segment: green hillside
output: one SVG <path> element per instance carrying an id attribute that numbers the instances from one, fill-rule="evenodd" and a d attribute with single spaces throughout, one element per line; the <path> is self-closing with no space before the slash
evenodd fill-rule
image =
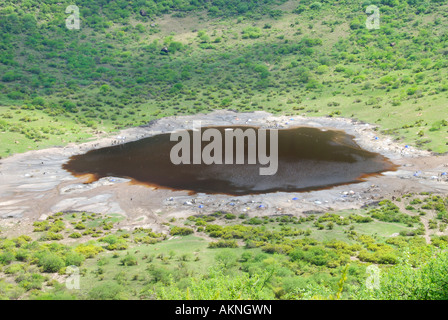
<path id="1" fill-rule="evenodd" d="M 381 28 L 369 30 L 365 27 L 367 2 L 357 1 L 134 1 L 77 1 L 80 11 L 81 30 L 68 30 L 65 25 L 67 1 L 7 1 L 0 4 L 0 125 L 1 131 L 0 156 L 32 149 L 84 140 L 96 132 L 109 132 L 126 127 L 144 124 L 153 119 L 171 115 L 191 114 L 219 109 L 229 109 L 242 111 L 263 110 L 277 114 L 317 116 L 346 117 L 377 124 L 382 132 L 411 145 L 441 153 L 448 151 L 446 109 L 448 84 L 447 80 L 448 6 L 441 1 L 393 0 L 367 1 L 380 7 Z M 160 51 L 167 46 L 168 53 Z"/>
<path id="2" fill-rule="evenodd" d="M 220 212 L 166 221 L 170 234 L 157 233 L 147 228 L 137 228 L 132 231 L 120 229 L 117 224 L 124 218 L 119 215 L 105 215 L 83 212 L 53 214 L 43 221 L 35 221 L 27 234 L 0 238 L 0 299 L 168 299 L 172 300 L 197 299 L 203 300 L 220 299 L 373 299 L 397 300 L 447 299 L 446 278 L 448 236 L 431 235 L 432 244 L 427 244 L 422 236 L 426 231 L 418 215 L 435 215 L 429 226 L 436 232 L 446 230 L 448 199 L 437 196 L 409 194 L 406 198 L 397 202 L 385 201 L 362 210 L 353 210 L 300 217 L 282 215 L 251 218 Z M 368 280 L 372 273 L 366 268 L 375 265 L 381 278 L 381 286 L 372 291 L 368 286 Z M 79 276 L 79 288 L 67 287 L 71 275 Z M 398 209 L 401 201 L 407 204 L 405 212 Z M 77 266 L 76 274 L 68 266 Z M 13 230 L 3 229 L 7 233 Z"/>

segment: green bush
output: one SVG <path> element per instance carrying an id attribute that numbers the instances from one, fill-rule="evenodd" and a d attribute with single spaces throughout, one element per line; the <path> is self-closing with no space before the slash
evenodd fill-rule
<path id="1" fill-rule="evenodd" d="M 237 242 L 234 240 L 220 240 L 216 242 L 210 242 L 209 244 L 209 248 L 237 248 L 238 246 Z"/>
<path id="2" fill-rule="evenodd" d="M 227 213 L 224 217 L 224 218 L 229 220 L 236 219 L 236 215 L 229 213 Z"/>
<path id="3" fill-rule="evenodd" d="M 104 249 L 98 246 L 96 246 L 92 244 L 80 244 L 82 245 L 78 245 L 75 249 L 75 252 L 77 252 L 83 255 L 87 258 L 91 258 L 95 256 L 99 253 L 103 251 L 104 251 Z"/>
<path id="4" fill-rule="evenodd" d="M 135 257 L 131 255 L 126 255 L 125 257 L 120 260 L 121 264 L 125 266 L 133 266 L 138 264 L 136 257 Z"/>
<path id="5" fill-rule="evenodd" d="M 303 249 L 297 248 L 290 252 L 289 255 L 292 261 L 298 261 L 302 260 L 317 266 L 322 266 L 327 265 L 334 261 L 339 259 L 339 256 L 335 252 L 318 247 L 307 248 Z"/>
<path id="6" fill-rule="evenodd" d="M 56 254 L 47 252 L 49 253 L 47 253 L 42 254 L 39 258 L 39 263 L 38 261 L 39 266 L 41 266 L 44 272 L 49 272 L 53 273 L 58 271 L 65 266 L 64 260 L 59 256 Z"/>
<path id="7" fill-rule="evenodd" d="M 17 261 L 27 261 L 30 257 L 31 255 L 29 251 L 25 249 L 20 249 L 16 251 L 16 257 L 15 257 Z"/>
<path id="8" fill-rule="evenodd" d="M 64 238 L 62 234 L 60 234 L 52 232 L 47 232 L 47 233 L 43 235 L 40 239 L 42 241 L 53 241 L 62 240 Z"/>
<path id="9" fill-rule="evenodd" d="M 82 230 L 86 228 L 86 226 L 81 222 L 78 223 L 73 227 L 78 230 Z"/>
<path id="10" fill-rule="evenodd" d="M 5 268 L 3 272 L 6 274 L 15 274 L 23 270 L 24 268 L 25 267 L 21 264 L 12 264 Z"/>
<path id="11" fill-rule="evenodd" d="M 173 235 L 178 235 L 185 236 L 193 233 L 194 231 L 193 229 L 185 227 L 179 227 L 175 226 L 170 230 L 170 234 Z"/>
<path id="12" fill-rule="evenodd" d="M 261 30 L 260 28 L 254 27 L 248 27 L 242 30 L 242 38 L 244 39 L 248 39 L 248 38 L 252 39 L 256 39 L 260 37 L 262 35 Z"/>
<path id="13" fill-rule="evenodd" d="M 14 254 L 11 252 L 7 251 L 0 254 L 0 263 L 4 265 L 10 264 L 15 258 Z"/>
<path id="14" fill-rule="evenodd" d="M 68 236 L 71 238 L 75 238 L 73 239 L 81 238 L 82 236 L 81 234 L 77 232 L 74 232 Z"/>
<path id="15" fill-rule="evenodd" d="M 118 300 L 125 299 L 123 292 L 124 287 L 115 282 L 107 282 L 96 286 L 89 291 L 88 295 L 89 299 L 96 300 Z"/>
<path id="16" fill-rule="evenodd" d="M 448 267 L 448 256 L 447 252 L 434 252 L 425 262 L 421 267 L 415 269 L 408 257 L 401 263 L 381 274 L 379 290 L 370 290 L 365 287 L 355 297 L 359 299 L 392 300 L 448 300 L 448 291 L 446 287 L 446 271 Z"/>
<path id="17" fill-rule="evenodd" d="M 262 220 L 259 218 L 254 217 L 250 219 L 245 222 L 245 223 L 253 225 L 256 225 L 263 224 L 263 220 Z"/>
<path id="18" fill-rule="evenodd" d="M 74 252 L 69 252 L 65 257 L 65 265 L 68 266 L 72 266 L 72 265 L 80 267 L 85 259 L 84 255 Z"/>

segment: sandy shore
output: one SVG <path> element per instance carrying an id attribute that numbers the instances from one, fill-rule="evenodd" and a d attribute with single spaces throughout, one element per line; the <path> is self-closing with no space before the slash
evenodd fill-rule
<path id="1" fill-rule="evenodd" d="M 250 216 L 281 214 L 301 215 L 311 211 L 323 212 L 342 209 L 358 208 L 370 202 L 394 196 L 398 197 L 409 192 L 428 192 L 448 194 L 448 176 L 441 173 L 448 172 L 448 155 L 439 156 L 394 142 L 390 137 L 379 136 L 372 125 L 353 121 L 348 119 L 331 118 L 277 117 L 265 112 L 245 113 L 236 113 L 228 111 L 216 111 L 206 115 L 163 118 L 146 126 L 123 130 L 119 133 L 96 141 L 23 153 L 0 160 L 0 226 L 19 223 L 31 222 L 58 211 L 88 211 L 102 213 L 119 213 L 127 218 L 121 223 L 123 227 L 143 226 L 150 227 L 157 231 L 162 231 L 166 229 L 161 223 L 173 217 L 178 218 L 200 213 L 210 213 L 220 210 L 237 214 L 246 213 Z M 89 184 L 84 183 L 89 177 L 75 178 L 61 167 L 71 156 L 95 149 L 136 140 L 154 135 L 179 129 L 192 129 L 192 120 L 200 120 L 203 126 L 240 125 L 248 124 L 268 128 L 285 128 L 299 126 L 311 126 L 325 129 L 342 130 L 355 137 L 356 142 L 364 149 L 382 154 L 399 166 L 398 170 L 369 178 L 364 182 L 336 187 L 326 190 L 298 193 L 288 193 L 282 192 L 259 195 L 237 196 L 197 194 L 189 195 L 187 191 L 172 191 L 164 189 L 156 189 L 136 184 L 129 180 L 115 177 L 108 177 Z"/>

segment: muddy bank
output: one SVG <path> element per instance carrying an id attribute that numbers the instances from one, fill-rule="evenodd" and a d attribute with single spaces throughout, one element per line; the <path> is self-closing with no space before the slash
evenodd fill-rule
<path id="1" fill-rule="evenodd" d="M 219 210 L 237 213 L 246 213 L 250 216 L 278 214 L 289 214 L 300 215 L 313 211 L 326 211 L 353 208 L 357 208 L 371 201 L 412 192 L 430 192 L 448 194 L 448 176 L 443 174 L 448 171 L 448 156 L 435 156 L 430 153 L 396 143 L 389 137 L 379 136 L 372 125 L 356 122 L 348 119 L 287 117 L 275 117 L 266 112 L 236 113 L 228 111 L 217 111 L 206 115 L 164 118 L 142 127 L 128 129 L 97 141 L 29 152 L 2 159 L 0 163 L 0 215 L 2 223 L 16 223 L 20 221 L 33 221 L 42 216 L 61 211 L 91 211 L 101 213 L 119 213 L 127 218 L 122 222 L 123 226 L 145 225 L 162 231 L 161 222 L 172 217 L 186 217 L 193 214 L 210 213 Z M 249 125 L 265 128 L 287 128 L 299 126 L 307 126 L 335 130 L 342 130 L 355 137 L 355 141 L 364 149 L 382 154 L 399 166 L 397 171 L 384 173 L 380 176 L 370 177 L 361 183 L 336 187 L 326 190 L 298 193 L 281 192 L 257 195 L 234 196 L 198 194 L 190 195 L 185 191 L 175 191 L 156 189 L 134 184 L 130 180 L 116 177 L 106 177 L 90 184 L 85 184 L 89 177 L 76 178 L 61 167 L 71 156 L 81 154 L 91 150 L 124 143 L 180 129 L 192 129 L 192 120 L 200 120 L 204 126 Z"/>

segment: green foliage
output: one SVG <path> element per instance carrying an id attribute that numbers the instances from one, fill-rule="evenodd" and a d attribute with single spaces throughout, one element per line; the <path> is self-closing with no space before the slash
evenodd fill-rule
<path id="1" fill-rule="evenodd" d="M 175 226 L 170 230 L 170 234 L 173 235 L 178 235 L 185 236 L 193 233 L 194 231 L 193 229 L 185 227 L 179 227 Z"/>
<path id="2" fill-rule="evenodd" d="M 27 291 L 34 290 L 41 290 L 43 285 L 43 282 L 47 280 L 47 277 L 37 273 L 21 273 L 20 275 L 16 277 L 15 281 L 19 284 L 20 287 Z"/>
<path id="3" fill-rule="evenodd" d="M 227 213 L 224 217 L 229 220 L 236 219 L 236 215 L 235 214 Z"/>
<path id="4" fill-rule="evenodd" d="M 227 269 L 235 265 L 237 260 L 237 257 L 235 253 L 229 249 L 225 249 L 215 255 L 215 260 L 226 269 Z"/>
<path id="5" fill-rule="evenodd" d="M 163 116 L 204 112 L 219 108 L 242 110 L 264 109 L 272 112 L 286 114 L 306 109 L 305 100 L 316 100 L 316 108 L 306 111 L 310 115 L 352 116 L 364 121 L 374 122 L 379 118 L 346 101 L 347 97 L 362 92 L 366 100 L 382 98 L 371 106 L 381 110 L 381 118 L 390 120 L 381 123 L 385 130 L 393 130 L 401 140 L 418 143 L 419 135 L 405 128 L 417 120 L 417 113 L 399 117 L 416 99 L 423 109 L 429 108 L 435 112 L 423 112 L 424 123 L 421 130 L 427 140 L 422 146 L 441 152 L 448 150 L 442 140 L 443 123 L 433 115 L 439 113 L 447 86 L 436 72 L 442 73 L 448 66 L 443 53 L 447 41 L 442 28 L 433 28 L 446 23 L 446 17 L 417 21 L 418 16 L 439 12 L 443 4 L 438 2 L 428 2 L 421 6 L 403 2 L 398 5 L 388 5 L 382 16 L 382 28 L 373 32 L 365 28 L 364 19 L 352 14 L 360 9 L 356 3 L 311 1 L 300 3 L 297 9 L 276 8 L 285 0 L 197 2 L 170 0 L 155 4 L 136 2 L 121 3 L 109 2 L 101 5 L 101 10 L 87 0 L 76 3 L 82 10 L 82 27 L 93 31 L 88 38 L 81 32 L 72 32 L 64 28 L 65 13 L 37 0 L 37 4 L 21 11 L 12 0 L 6 0 L 4 7 L 13 9 L 0 11 L 0 19 L 2 51 L 0 55 L 0 91 L 6 106 L 17 106 L 24 114 L 19 117 L 6 112 L 0 116 L 5 117 L 7 134 L 26 139 L 32 148 L 84 140 L 97 129 L 109 132 L 125 127 L 138 125 Z M 181 19 L 195 11 L 201 17 L 197 40 L 190 44 L 176 28 L 168 34 L 165 24 L 158 25 L 151 22 L 157 16 L 163 21 L 167 19 Z M 11 144 L 4 142 L 0 154 L 23 152 L 25 143 Z M 224 27 L 218 31 L 210 30 L 214 23 L 208 19 L 214 16 Z M 336 42 L 331 41 L 335 27 L 346 35 Z M 280 94 L 291 104 L 293 100 L 297 105 L 279 105 L 275 96 Z M 341 106 L 339 110 L 330 110 L 327 104 L 330 97 Z M 300 14 L 300 19 L 281 18 L 290 11 Z M 333 20 L 323 19 L 335 10 L 340 13 Z M 41 124 L 53 118 L 59 120 L 50 126 Z M 433 99 L 443 99 L 435 106 L 429 107 Z M 410 39 L 407 35 L 410 28 L 417 30 Z M 22 49 L 29 53 L 24 60 L 20 58 Z M 166 46 L 169 53 L 160 56 L 160 50 Z M 313 28 L 318 25 L 324 27 L 317 33 Z M 37 9 L 45 4 L 46 10 Z M 73 132 L 70 126 L 77 126 Z M 269 17 L 269 21 L 260 20 Z"/>
<path id="6" fill-rule="evenodd" d="M 39 261 L 38 265 L 41 266 L 44 272 L 57 272 L 62 268 L 65 266 L 64 260 L 59 256 L 56 254 L 48 252 L 45 252 L 39 255 Z"/>
<path id="7" fill-rule="evenodd" d="M 75 229 L 80 230 L 86 229 L 86 226 L 82 223 L 81 222 L 77 223 L 74 227 Z"/>
<path id="8" fill-rule="evenodd" d="M 9 251 L 5 251 L 7 252 L 2 252 L 0 255 L 0 262 L 2 265 L 6 265 L 12 263 L 10 262 L 14 261 L 15 257 L 13 253 Z"/>
<path id="9" fill-rule="evenodd" d="M 250 219 L 245 223 L 255 225 L 263 224 L 263 220 L 262 220 L 258 218 L 254 217 Z"/>
<path id="10" fill-rule="evenodd" d="M 379 208 L 375 208 L 369 211 L 369 213 L 372 217 L 381 221 L 390 222 L 399 222 L 407 224 L 412 224 L 420 222 L 420 218 L 417 216 L 411 216 L 400 212 L 398 207 L 389 200 L 385 200 L 379 203 Z"/>
<path id="11" fill-rule="evenodd" d="M 221 269 L 213 269 L 206 275 L 199 278 L 190 277 L 187 281 L 187 290 L 180 289 L 176 286 L 175 282 L 171 280 L 167 286 L 150 292 L 156 295 L 158 299 L 181 300 L 185 299 L 194 300 L 211 300 L 262 299 L 274 299 L 273 292 L 267 288 L 272 275 L 272 271 L 265 271 L 260 274 L 250 276 L 247 274 L 233 276 L 225 275 Z"/>
<path id="12" fill-rule="evenodd" d="M 75 248 L 75 252 L 79 253 L 83 255 L 87 258 L 92 258 L 96 256 L 99 253 L 103 251 L 104 251 L 104 249 L 98 246 L 96 246 L 92 244 L 80 244 Z"/>
<path id="13" fill-rule="evenodd" d="M 394 300 L 446 300 L 448 297 L 448 291 L 446 287 L 446 271 L 448 267 L 448 256 L 447 252 L 439 252 L 435 251 L 431 257 L 425 261 L 423 265 L 418 268 L 413 267 L 408 256 L 399 264 L 387 271 L 387 273 L 381 274 L 380 288 L 377 290 L 370 290 L 366 288 L 359 294 L 359 298 Z"/>
<path id="14" fill-rule="evenodd" d="M 47 232 L 47 233 L 43 235 L 40 239 L 42 241 L 62 240 L 64 238 L 62 234 L 59 234 L 51 232 Z"/>
<path id="15" fill-rule="evenodd" d="M 137 259 L 133 256 L 128 254 L 123 258 L 120 261 L 123 266 L 133 266 L 138 264 Z"/>
<path id="16" fill-rule="evenodd" d="M 237 242 L 234 240 L 220 240 L 218 241 L 209 243 L 209 248 L 237 248 L 238 246 Z"/>
<path id="17" fill-rule="evenodd" d="M 91 289 L 88 294 L 89 299 L 94 300 L 121 300 L 126 299 L 125 293 L 123 291 L 123 286 L 122 286 L 115 282 L 106 282 L 101 284 L 100 284 Z"/>
<path id="18" fill-rule="evenodd" d="M 213 299 L 227 298 L 314 299 L 336 299 L 372 297 L 363 287 L 366 279 L 364 263 L 386 265 L 392 270 L 403 263 L 403 253 L 409 248 L 413 249 L 407 261 L 415 268 L 420 268 L 434 255 L 433 248 L 438 247 L 445 248 L 448 242 L 445 236 L 432 236 L 433 246 L 427 245 L 424 237 L 402 236 L 381 239 L 351 231 L 355 224 L 374 225 L 380 222 L 365 215 L 366 211 L 371 213 L 394 211 L 394 207 L 388 202 L 382 202 L 377 207 L 354 213 L 329 213 L 297 218 L 293 216 L 281 215 L 261 218 L 261 225 L 237 224 L 248 220 L 227 219 L 226 213 L 220 212 L 209 216 L 201 215 L 188 218 L 189 221 L 201 224 L 207 219 L 220 224 L 205 223 L 204 232 L 218 240 L 208 244 L 193 237 L 163 242 L 163 235 L 155 233 L 150 229 L 137 228 L 131 232 L 115 231 L 95 241 L 67 246 L 54 241 L 42 243 L 34 241 L 28 236 L 0 240 L 0 252 L 6 264 L 2 269 L 4 274 L 15 278 L 15 286 L 6 288 L 5 296 L 19 296 L 30 291 L 29 299 L 87 298 L 76 293 L 69 294 L 46 276 L 46 272 L 64 272 L 66 266 L 72 265 L 82 267 L 81 274 L 88 279 L 87 299 L 166 298 L 192 298 L 209 297 Z M 311 238 L 307 228 L 315 223 L 322 223 L 326 228 L 311 234 L 348 232 L 351 243 L 335 239 L 321 241 Z M 445 198 L 427 194 L 419 205 L 429 205 L 435 213 L 445 205 Z M 103 248 L 117 249 L 119 245 L 135 246 L 136 242 L 140 244 L 133 253 L 108 255 Z M 73 226 L 82 218 L 86 224 L 99 219 L 93 214 L 84 214 L 79 217 L 71 216 Z M 253 279 L 265 282 L 258 292 L 252 291 L 245 285 L 258 286 Z M 128 275 L 123 269 L 117 273 L 118 265 L 135 270 L 134 276 Z M 86 258 L 91 258 L 101 254 L 96 263 L 84 263 Z M 62 216 L 54 216 L 46 221 L 61 221 Z M 236 240 L 246 242 L 245 248 L 238 247 Z M 197 243 L 182 248 L 183 241 Z M 52 227 L 51 223 L 36 226 Z M 147 244 L 146 239 L 156 240 Z M 383 268 L 385 276 L 389 269 Z M 333 230 L 327 227 L 332 224 Z"/>
<path id="19" fill-rule="evenodd" d="M 110 235 L 100 239 L 100 241 L 108 243 L 108 244 L 105 248 L 108 250 L 124 250 L 128 248 L 129 246 L 123 234 L 120 238 L 115 235 Z M 147 240 L 144 238 L 137 238 L 136 240 L 137 242 L 141 242 Z"/>
<path id="20" fill-rule="evenodd" d="M 71 238 L 75 238 L 73 239 L 81 238 L 82 236 L 81 234 L 77 232 L 74 232 L 68 236 Z"/>
<path id="21" fill-rule="evenodd" d="M 326 249 L 317 247 L 307 248 L 301 249 L 297 248 L 292 251 L 289 255 L 293 261 L 298 261 L 302 260 L 317 266 L 330 265 L 339 259 L 338 255 L 335 253 Z"/>
<path id="22" fill-rule="evenodd" d="M 248 39 L 248 38 L 252 39 L 256 39 L 260 37 L 262 35 L 261 30 L 260 28 L 254 27 L 248 27 L 242 30 L 242 38 L 244 39 Z"/>
<path id="23" fill-rule="evenodd" d="M 69 252 L 65 257 L 65 262 L 66 266 L 76 266 L 80 267 L 84 261 L 85 260 L 85 256 L 79 253 L 73 252 Z"/>
<path id="24" fill-rule="evenodd" d="M 379 250 L 374 252 L 370 252 L 366 250 L 362 250 L 358 255 L 358 258 L 362 261 L 366 262 L 370 262 L 380 264 L 395 264 L 399 261 L 398 260 L 397 256 L 393 253 L 392 252 L 384 251 Z"/>

